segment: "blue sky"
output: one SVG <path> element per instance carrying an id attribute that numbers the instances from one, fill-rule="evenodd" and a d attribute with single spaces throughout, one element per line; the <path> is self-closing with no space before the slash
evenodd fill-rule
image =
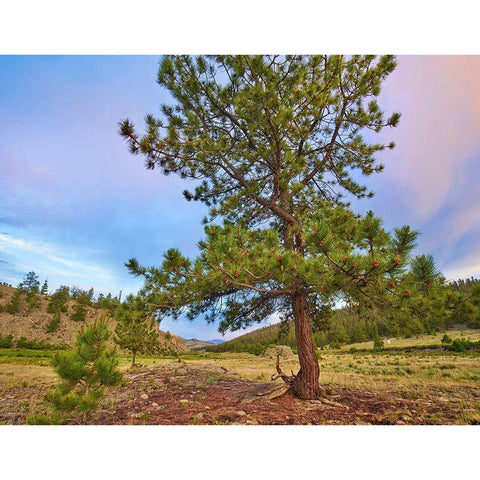
<path id="1" fill-rule="evenodd" d="M 128 116 L 139 127 L 146 112 L 157 113 L 159 104 L 167 98 L 155 81 L 159 58 L 155 56 L 2 56 L 0 62 L 0 279 L 15 285 L 32 269 L 54 289 L 63 284 L 94 287 L 97 292 L 135 292 L 142 283 L 128 275 L 123 263 L 134 256 L 147 265 L 158 264 L 164 251 L 172 245 L 193 256 L 202 233 L 201 220 L 205 212 L 205 206 L 186 202 L 180 193 L 186 188 L 184 181 L 145 170 L 140 158 L 132 156 L 118 133 L 118 121 Z M 398 148 L 381 154 L 386 167 L 385 172 L 367 181 L 376 193 L 374 199 L 357 204 L 357 210 L 372 209 L 383 218 L 387 227 L 408 224 L 422 232 L 417 251 L 433 254 L 448 279 L 480 275 L 480 91 L 480 57 L 409 56 L 399 57 L 397 69 L 384 84 L 380 103 L 388 112 L 400 111 L 402 115 L 399 127 L 386 133 L 385 139 L 395 141 Z M 215 338 L 219 336 L 214 326 L 198 321 L 193 323 L 164 321 L 161 328 L 186 337 Z"/>

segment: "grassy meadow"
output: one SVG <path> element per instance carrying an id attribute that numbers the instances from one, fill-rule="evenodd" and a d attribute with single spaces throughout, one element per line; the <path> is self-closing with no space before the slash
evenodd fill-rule
<path id="1" fill-rule="evenodd" d="M 395 395 L 415 402 L 418 412 L 433 405 L 444 404 L 455 405 L 456 411 L 454 423 L 467 424 L 480 422 L 480 357 L 477 351 L 462 353 L 434 350 L 420 350 L 402 351 L 396 349 L 427 345 L 439 345 L 443 334 L 429 335 L 406 339 L 391 339 L 382 351 L 372 351 L 372 341 L 335 350 L 319 350 L 320 381 L 328 395 L 337 388 L 347 388 L 385 395 Z M 50 362 L 55 353 L 51 350 L 0 349 L 0 394 L 3 399 L 22 397 L 22 390 L 28 397 L 28 401 L 23 400 L 17 407 L 29 412 L 41 401 L 45 392 L 56 384 L 58 380 Z M 179 359 L 186 365 L 204 366 L 215 365 L 236 373 L 243 379 L 261 383 L 269 382 L 271 376 L 275 371 L 275 358 L 261 355 L 257 356 L 246 353 L 222 353 L 197 352 L 174 357 L 139 357 L 138 362 L 147 369 L 168 364 Z M 480 339 L 480 330 L 456 331 L 446 332 L 451 337 L 476 341 Z M 298 370 L 297 356 L 281 359 L 281 367 L 286 372 Z M 120 368 L 124 373 L 131 371 L 129 355 L 119 355 Z M 0 411 L 12 408 L 13 401 L 0 403 Z M 442 418 L 433 416 L 432 423 L 443 423 Z"/>

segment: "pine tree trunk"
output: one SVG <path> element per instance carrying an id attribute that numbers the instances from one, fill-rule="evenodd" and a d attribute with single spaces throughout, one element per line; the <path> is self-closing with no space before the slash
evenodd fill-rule
<path id="1" fill-rule="evenodd" d="M 313 342 L 312 328 L 307 306 L 307 299 L 306 292 L 297 292 L 293 297 L 293 306 L 296 340 L 300 365 L 300 369 L 293 384 L 293 388 L 296 396 L 302 399 L 316 399 L 320 398 L 319 374 L 319 365 Z"/>

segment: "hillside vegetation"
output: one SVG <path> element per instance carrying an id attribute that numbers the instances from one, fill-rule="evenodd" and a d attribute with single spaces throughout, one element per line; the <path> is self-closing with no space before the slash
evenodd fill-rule
<path id="1" fill-rule="evenodd" d="M 114 317 L 115 304 L 120 302 L 114 297 L 101 297 L 97 300 L 93 300 L 93 291 L 87 292 L 74 288 L 62 287 L 51 295 L 31 294 L 20 289 L 0 284 L 0 342 L 14 346 L 40 349 L 47 346 L 65 348 L 72 346 L 81 327 L 97 318 L 106 316 L 112 333 L 117 323 Z M 185 344 L 180 337 L 160 331 L 158 346 L 157 350 L 159 354 L 176 354 L 189 352 L 189 348 Z"/>
<path id="2" fill-rule="evenodd" d="M 480 329 L 480 297 L 479 293 L 480 281 L 474 278 L 452 282 L 449 286 L 452 298 L 461 293 L 468 301 L 468 309 L 460 300 L 452 301 L 452 307 L 441 323 L 437 320 L 431 322 L 427 317 L 418 322 L 411 319 L 400 320 L 395 324 L 387 324 L 379 313 L 371 312 L 368 316 L 360 315 L 353 309 L 341 309 L 325 314 L 321 321 L 314 325 L 314 341 L 316 348 L 338 348 L 348 345 L 377 341 L 382 342 L 381 338 L 412 338 L 427 334 L 434 336 L 451 329 Z M 281 344 L 296 348 L 294 325 L 292 320 L 280 323 L 263 327 L 216 346 L 209 347 L 207 351 L 218 352 L 246 352 L 258 355 L 264 351 L 267 346 Z"/>

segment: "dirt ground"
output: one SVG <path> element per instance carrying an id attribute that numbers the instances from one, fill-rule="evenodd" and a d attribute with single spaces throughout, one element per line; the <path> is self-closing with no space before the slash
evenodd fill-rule
<path id="1" fill-rule="evenodd" d="M 463 399 L 470 398 L 473 405 L 478 404 L 480 393 L 478 389 L 466 386 L 457 387 L 451 391 L 447 388 L 430 393 L 430 397 L 404 398 L 399 391 L 369 391 L 364 389 L 346 388 L 331 386 L 325 389 L 322 401 L 300 401 L 290 391 L 275 398 L 270 398 L 283 386 L 282 382 L 259 383 L 242 378 L 237 373 L 215 365 L 193 365 L 179 360 L 159 366 L 130 369 L 124 375 L 124 384 L 109 391 L 104 400 L 101 408 L 90 417 L 87 423 L 101 425 L 128 425 L 132 424 L 147 425 L 281 425 L 384 424 L 388 425 L 425 424 L 450 424 L 459 423 L 459 418 L 466 415 L 470 419 L 469 423 L 478 423 L 478 415 L 463 401 L 458 401 L 459 389 Z M 47 381 L 42 384 L 33 386 L 12 386 L 2 393 L 0 415 L 0 424 L 25 424 L 27 416 L 44 408 L 43 395 L 52 385 Z M 65 423 L 80 423 L 80 419 L 73 417 Z"/>

